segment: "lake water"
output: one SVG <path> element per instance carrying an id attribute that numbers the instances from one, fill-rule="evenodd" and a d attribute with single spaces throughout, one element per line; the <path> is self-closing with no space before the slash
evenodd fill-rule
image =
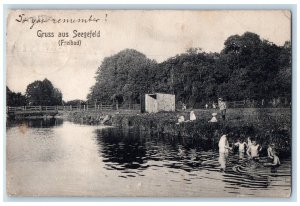
<path id="1" fill-rule="evenodd" d="M 130 129 L 124 130 L 102 126 L 81 125 L 59 119 L 50 120 L 33 120 L 11 123 L 7 126 L 7 191 L 13 195 L 38 196 L 61 196 L 65 195 L 78 196 L 123 196 L 190 197 L 287 197 L 291 191 L 291 159 L 281 159 L 281 166 L 277 168 L 263 167 L 262 164 L 251 162 L 245 159 L 239 160 L 238 154 L 233 153 L 229 154 L 225 171 L 221 173 L 218 161 L 219 156 L 214 142 L 197 139 L 151 135 Z"/>

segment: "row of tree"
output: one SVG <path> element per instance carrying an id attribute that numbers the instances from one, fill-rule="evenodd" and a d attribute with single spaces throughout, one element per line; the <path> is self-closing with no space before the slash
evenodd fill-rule
<path id="1" fill-rule="evenodd" d="M 197 103 L 211 102 L 216 101 L 217 97 L 222 97 L 229 101 L 248 100 L 255 100 L 267 102 L 274 99 L 283 98 L 289 102 L 291 99 L 291 46 L 290 42 L 286 42 L 283 46 L 278 46 L 273 43 L 266 40 L 262 40 L 257 34 L 247 32 L 242 35 L 235 35 L 231 36 L 225 41 L 223 50 L 219 53 L 207 53 L 198 48 L 189 49 L 185 53 L 172 57 L 161 63 L 155 61 L 148 58 L 143 54 L 133 49 L 126 49 L 110 57 L 106 57 L 98 68 L 96 74 L 96 82 L 87 96 L 87 102 L 80 100 L 74 100 L 67 102 L 62 101 L 62 93 L 47 79 L 40 81 L 35 81 L 27 86 L 25 95 L 13 92 L 7 87 L 7 106 L 42 105 L 71 105 L 75 106 L 87 103 L 96 103 L 110 104 L 114 103 L 123 104 L 121 103 L 129 104 L 140 103 L 141 97 L 146 93 L 162 92 L 176 94 L 176 102 L 184 102 L 194 106 Z"/>
<path id="2" fill-rule="evenodd" d="M 26 92 L 25 95 L 20 94 L 22 93 L 18 93 L 12 92 L 7 86 L 6 88 L 7 102 L 7 106 L 23 106 L 27 105 L 32 106 L 40 106 L 38 105 L 44 106 L 42 105 L 48 106 L 61 105 L 63 104 L 62 95 L 61 91 L 53 86 L 53 84 L 47 79 L 42 80 L 44 81 L 38 81 L 40 80 L 35 81 L 27 86 Z"/>
<path id="3" fill-rule="evenodd" d="M 89 102 L 100 102 L 108 104 L 113 103 L 139 103 L 142 95 L 146 93 L 160 92 L 176 94 L 176 101 L 186 102 L 192 105 L 198 102 L 210 102 L 215 101 L 218 97 L 222 97 L 230 101 L 234 101 L 247 99 L 267 101 L 276 98 L 284 98 L 289 101 L 291 100 L 291 46 L 290 42 L 286 42 L 283 46 L 278 46 L 271 42 L 262 39 L 255 33 L 247 32 L 242 35 L 235 35 L 231 36 L 225 41 L 223 50 L 219 53 L 207 53 L 198 48 L 189 49 L 185 53 L 172 57 L 161 63 L 155 61 L 148 58 L 143 54 L 133 49 L 126 49 L 112 56 L 105 58 L 96 73 L 96 83 L 91 89 L 87 97 Z"/>

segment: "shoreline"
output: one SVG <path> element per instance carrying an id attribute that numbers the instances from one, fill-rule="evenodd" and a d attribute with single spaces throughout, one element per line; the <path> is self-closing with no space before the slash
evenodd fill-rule
<path id="1" fill-rule="evenodd" d="M 210 123 L 211 113 L 218 111 L 212 109 L 194 110 L 197 118 L 194 122 L 185 122 L 177 124 L 178 115 L 183 115 L 187 120 L 189 116 L 189 111 L 165 112 L 161 112 L 153 114 L 143 113 L 143 114 L 138 111 L 129 110 L 109 111 L 74 111 L 64 113 L 61 117 L 76 123 L 87 124 L 97 124 L 107 115 L 111 116 L 110 121 L 107 125 L 111 125 L 121 129 L 136 129 L 150 134 L 159 136 L 163 135 L 178 136 L 189 138 L 200 138 L 204 140 L 210 140 L 217 142 L 223 132 L 228 133 L 230 142 L 235 142 L 240 138 L 246 141 L 248 136 L 255 140 L 265 149 L 270 142 L 275 143 L 281 155 L 290 156 L 291 154 L 291 108 L 256 109 L 250 108 L 242 109 L 228 109 L 227 114 L 227 120 L 221 121 L 218 113 L 218 123 Z"/>

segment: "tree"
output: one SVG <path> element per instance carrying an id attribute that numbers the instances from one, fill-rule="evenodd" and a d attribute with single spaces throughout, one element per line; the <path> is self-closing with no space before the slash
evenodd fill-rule
<path id="1" fill-rule="evenodd" d="M 225 40 L 223 50 L 219 53 L 208 53 L 204 52 L 199 48 L 190 48 L 186 52 L 169 58 L 163 62 L 158 64 L 154 61 L 149 59 L 143 54 L 135 50 L 129 49 L 124 50 L 112 56 L 105 58 L 102 63 L 98 68 L 96 75 L 96 84 L 92 87 L 87 100 L 94 102 L 111 103 L 115 102 L 122 103 L 139 103 L 140 94 L 158 92 L 175 94 L 177 102 L 181 101 L 187 103 L 191 106 L 216 101 L 217 97 L 222 97 L 230 101 L 235 101 L 249 99 L 258 101 L 264 99 L 266 102 L 271 99 L 283 97 L 290 102 L 291 96 L 291 45 L 289 41 L 283 46 L 278 46 L 271 42 L 261 39 L 259 35 L 250 32 L 246 32 L 241 35 L 232 35 Z"/>
<path id="2" fill-rule="evenodd" d="M 279 56 L 279 63 L 280 67 L 277 76 L 274 80 L 277 84 L 276 91 L 279 97 L 283 97 L 287 99 L 286 100 L 290 102 L 291 100 L 291 95 L 292 75 L 292 59 L 291 42 L 285 42 L 284 46 L 282 48 L 281 52 Z"/>
<path id="3" fill-rule="evenodd" d="M 26 104 L 26 100 L 25 96 L 20 93 L 21 92 L 16 93 L 11 91 L 7 86 L 6 88 L 6 96 L 7 106 L 25 106 Z"/>
<path id="4" fill-rule="evenodd" d="M 221 77 L 224 81 L 219 83 L 218 95 L 227 97 L 232 100 L 251 99 L 270 99 L 278 95 L 275 88 L 279 85 L 274 81 L 280 68 L 279 57 L 282 49 L 273 43 L 266 40 L 261 40 L 258 35 L 250 32 L 247 32 L 240 36 L 236 35 L 232 36 L 227 39 L 224 44 L 225 46 L 221 53 L 217 70 L 223 70 Z"/>
<path id="5" fill-rule="evenodd" d="M 38 81 L 40 80 L 35 81 L 27 86 L 26 93 L 25 95 L 28 101 L 28 104 L 34 106 L 41 105 L 46 106 L 61 105 L 62 103 L 62 94 L 59 89 L 55 88 L 52 84 L 48 79 L 44 79 L 43 81 Z"/>
<path id="6" fill-rule="evenodd" d="M 88 101 L 95 102 L 99 101 L 103 103 L 121 103 L 125 102 L 130 103 L 138 103 L 140 100 L 140 95 L 144 93 L 149 91 L 151 87 L 151 79 L 147 76 L 151 74 L 151 70 L 155 67 L 156 62 L 147 58 L 144 54 L 132 49 L 126 49 L 110 57 L 106 57 L 98 68 L 96 75 L 96 84 L 91 88 L 90 92 L 87 97 Z"/>
<path id="7" fill-rule="evenodd" d="M 207 53 L 203 52 L 200 48 L 190 48 L 184 53 L 168 59 L 164 62 L 160 63 L 155 73 L 155 81 L 154 85 L 155 91 L 161 92 L 172 93 L 176 94 L 176 100 L 183 102 L 188 103 L 193 106 L 196 102 L 201 103 L 207 101 L 211 99 L 215 96 L 216 88 L 215 80 L 213 75 L 215 66 L 215 58 L 217 58 L 217 54 Z"/>
<path id="8" fill-rule="evenodd" d="M 75 100 L 71 100 L 64 103 L 64 105 L 71 106 L 69 105 L 74 106 L 80 106 L 82 104 L 86 104 L 86 102 L 82 100 L 76 99 Z"/>

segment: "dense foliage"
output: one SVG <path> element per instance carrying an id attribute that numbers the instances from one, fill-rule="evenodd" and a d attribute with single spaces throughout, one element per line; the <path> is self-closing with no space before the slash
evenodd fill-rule
<path id="1" fill-rule="evenodd" d="M 263 98 L 266 102 L 271 100 L 280 98 L 285 99 L 288 103 L 291 99 L 291 46 L 290 42 L 286 42 L 284 46 L 278 46 L 273 43 L 266 40 L 262 40 L 257 34 L 247 32 L 242 35 L 235 35 L 231 36 L 225 41 L 223 50 L 219 53 L 207 53 L 198 48 L 193 48 L 188 50 L 184 53 L 168 59 L 162 63 L 158 63 L 153 60 L 148 59 L 145 55 L 135 50 L 129 49 L 124 50 L 112 56 L 105 58 L 96 73 L 96 82 L 91 91 L 87 97 L 88 101 L 107 103 L 140 103 L 141 96 L 146 93 L 157 92 L 171 93 L 176 94 L 176 101 L 186 102 L 191 105 L 201 102 L 216 102 L 217 97 L 222 97 L 230 101 L 242 100 L 247 99 L 261 101 Z"/>
<path id="2" fill-rule="evenodd" d="M 147 58 L 141 53 L 131 49 L 126 49 L 113 56 L 105 58 L 102 64 L 98 69 L 96 75 L 96 84 L 91 88 L 91 92 L 88 96 L 88 100 L 93 102 L 96 101 L 100 101 L 104 103 L 110 103 L 118 101 L 120 103 L 125 101 L 130 102 L 134 102 L 139 101 L 140 95 L 142 93 L 149 92 L 152 83 L 151 76 L 154 74 L 150 72 L 156 66 L 156 62 Z"/>
<path id="3" fill-rule="evenodd" d="M 43 81 L 38 81 L 40 80 L 35 81 L 27 86 L 26 92 L 25 94 L 27 102 L 28 105 L 33 106 L 43 105 L 47 106 L 62 105 L 63 101 L 62 100 L 62 94 L 59 89 L 55 88 L 52 84 L 48 79 L 44 79 Z"/>
<path id="4" fill-rule="evenodd" d="M 86 102 L 82 100 L 76 99 L 75 100 L 71 100 L 63 103 L 65 104 L 63 105 L 70 106 L 68 105 L 74 106 L 78 106 L 86 104 Z"/>
<path id="5" fill-rule="evenodd" d="M 11 107 L 21 106 L 25 106 L 26 104 L 26 100 L 25 96 L 20 93 L 21 92 L 16 93 L 11 91 L 7 86 L 6 89 L 6 99 L 7 103 L 6 101 L 7 106 L 13 106 Z"/>

